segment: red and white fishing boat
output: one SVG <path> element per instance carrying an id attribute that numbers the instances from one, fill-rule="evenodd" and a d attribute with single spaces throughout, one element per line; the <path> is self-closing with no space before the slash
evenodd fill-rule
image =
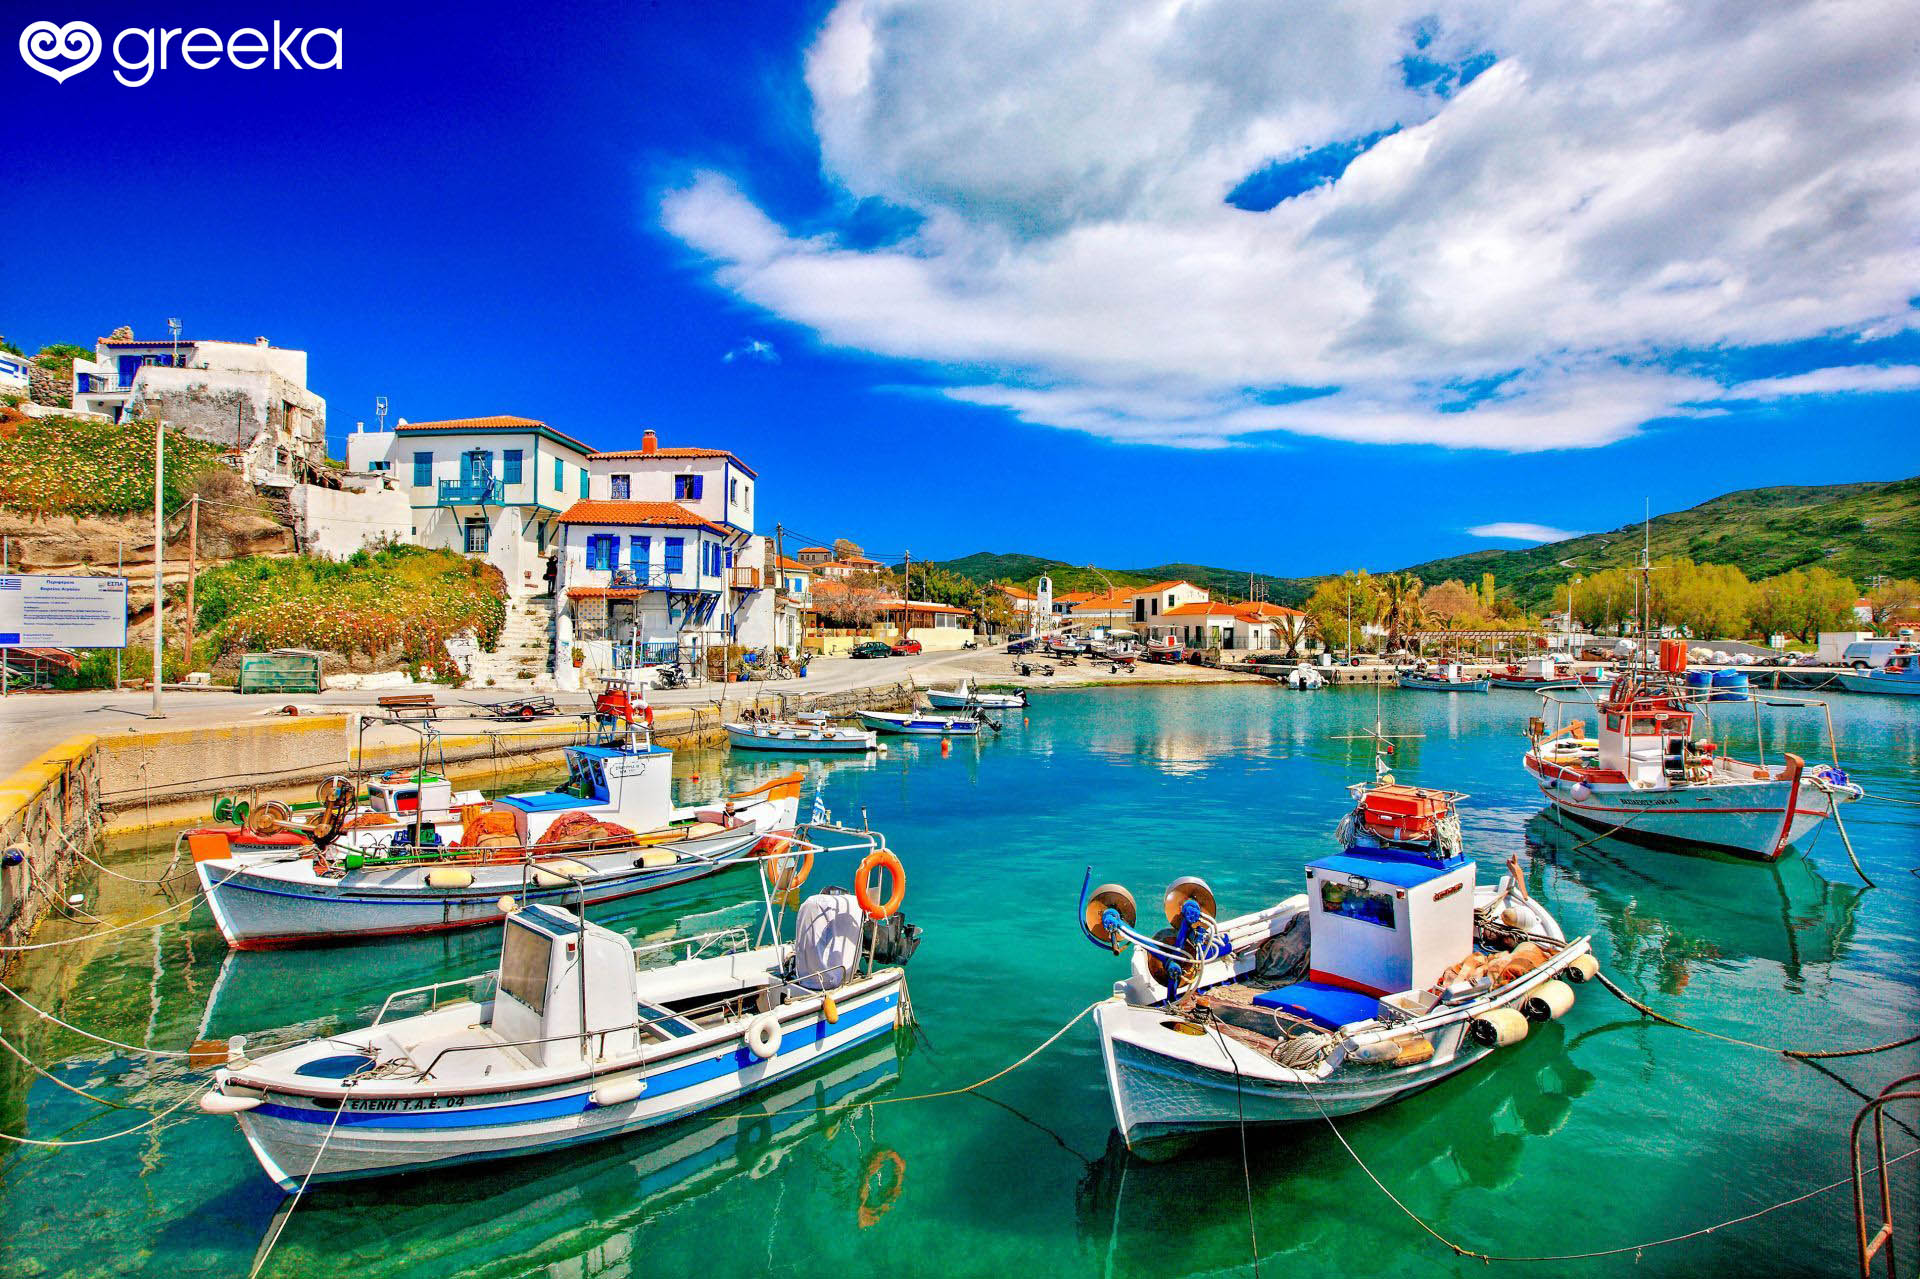
<path id="1" fill-rule="evenodd" d="M 1683 684 L 1687 649 L 1682 641 L 1663 641 L 1659 669 L 1636 668 L 1619 675 L 1598 705 L 1595 737 L 1587 737 L 1582 719 L 1548 734 L 1543 718 L 1532 721 L 1524 766 L 1557 811 L 1621 838 L 1654 845 L 1715 850 L 1770 862 L 1811 833 L 1842 804 L 1863 796 L 1838 765 L 1811 765 L 1789 752 L 1776 764 L 1738 760 L 1695 731 L 1698 722 L 1710 726 Z"/>

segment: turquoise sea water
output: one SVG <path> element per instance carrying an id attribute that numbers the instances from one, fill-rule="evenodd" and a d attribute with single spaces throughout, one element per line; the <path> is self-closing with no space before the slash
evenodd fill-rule
<path id="1" fill-rule="evenodd" d="M 1228 1274 L 1486 1273 L 1433 1240 L 1388 1201 L 1323 1125 L 1251 1132 L 1246 1163 L 1232 1134 L 1168 1163 L 1131 1160 L 1117 1146 L 1089 1023 L 978 1095 L 840 1112 L 834 1103 L 952 1089 L 1004 1068 L 1109 989 L 1125 964 L 1081 940 L 1073 917 L 1084 870 L 1128 884 L 1143 904 L 1183 873 L 1208 878 L 1227 915 L 1300 891 L 1302 863 L 1327 850 L 1350 783 L 1370 775 L 1368 748 L 1336 738 L 1372 723 L 1373 692 L 1223 687 L 1048 692 L 996 740 L 896 743 L 882 760 L 812 766 L 837 817 L 867 811 L 908 863 L 907 913 L 927 934 L 909 969 L 919 1031 L 713 1115 L 575 1152 L 400 1179 L 313 1188 L 290 1217 L 265 1273 L 383 1275 L 1006 1274 L 1146 1276 Z M 1913 1049 L 1813 1066 L 1648 1023 L 1591 984 L 1571 1012 L 1478 1068 L 1388 1109 L 1341 1122 L 1352 1148 L 1406 1206 L 1460 1245 L 1499 1254 L 1580 1253 L 1685 1233 L 1845 1178 L 1845 1129 L 1864 1091 L 1920 1066 Z M 1467 790 L 1463 827 L 1487 878 L 1510 853 L 1570 933 L 1590 932 L 1605 971 L 1645 1002 L 1719 1032 L 1802 1048 L 1883 1043 L 1919 1026 L 1920 808 L 1869 801 L 1851 807 L 1846 825 L 1877 890 L 1862 890 L 1833 829 L 1776 867 L 1664 854 L 1566 831 L 1545 817 L 1519 765 L 1527 695 L 1386 693 L 1380 715 L 1403 739 L 1395 765 L 1404 780 Z M 146 1132 L 88 1147 L 0 1150 L 0 1275 L 246 1275 L 285 1198 L 261 1175 L 232 1122 L 186 1108 Z M 202 907 L 190 916 L 34 956 L 11 984 L 102 1035 L 158 1047 L 297 1023 L 319 1030 L 367 1017 L 390 990 L 490 968 L 498 943 L 492 930 L 323 951 L 228 956 Z M 191 1080 L 44 1025 L 8 1003 L 0 1033 L 64 1081 L 135 1109 L 103 1110 L 4 1060 L 0 1129 L 47 1140 L 105 1136 L 191 1093 Z M 1637 1255 L 1505 1269 L 1526 1273 L 1833 1275 L 1853 1266 L 1851 1198 L 1845 1186 L 1756 1221 Z M 1843 760 L 1872 793 L 1920 802 L 1920 707 L 1843 696 L 1833 710 Z M 637 937 L 753 917 L 754 882 L 742 872 L 594 915 Z M 793 766 L 704 753 L 678 760 L 683 798 Z M 165 903 L 145 887 L 102 876 L 87 908 L 114 920 L 137 919 Z M 1817 712 L 1772 711 L 1766 750 L 1824 754 Z M 109 861 L 127 876 L 153 875 L 166 851 L 136 848 Z M 1918 1158 L 1900 1166 L 1894 1191 L 1911 1239 Z M 1725 740 L 1751 755 L 1752 720 L 1729 716 Z M 850 865 L 824 858 L 811 883 L 850 883 Z"/>

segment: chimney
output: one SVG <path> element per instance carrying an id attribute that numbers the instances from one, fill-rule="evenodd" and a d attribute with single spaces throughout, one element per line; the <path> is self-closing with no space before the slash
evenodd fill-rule
<path id="1" fill-rule="evenodd" d="M 267 336 L 257 336 L 255 339 L 255 345 L 264 348 L 270 346 Z"/>
<path id="2" fill-rule="evenodd" d="M 654 430 L 648 428 L 643 434 L 641 449 L 641 454 L 652 454 L 658 451 L 657 435 Z"/>

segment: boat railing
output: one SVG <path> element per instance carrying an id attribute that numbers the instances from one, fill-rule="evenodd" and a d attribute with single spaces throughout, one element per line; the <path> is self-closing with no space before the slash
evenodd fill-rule
<path id="1" fill-rule="evenodd" d="M 1888 1083 L 1860 1109 L 1850 1127 L 1849 1156 L 1860 1277 L 1867 1279 L 1872 1275 L 1874 1258 L 1885 1249 L 1890 1279 L 1895 1272 L 1892 1248 L 1894 1234 L 1893 1201 L 1890 1194 L 1889 1160 L 1885 1136 L 1885 1109 L 1897 1102 L 1920 1101 L 1920 1073 L 1905 1075 Z M 1872 1174 L 1877 1185 L 1879 1202 L 1871 1234 L 1866 1189 L 1868 1172 L 1862 1150 L 1862 1129 L 1871 1117 L 1874 1150 Z"/>
<path id="2" fill-rule="evenodd" d="M 633 952 L 637 967 L 642 959 L 671 954 L 677 949 L 681 951 L 677 963 L 705 956 L 711 951 L 724 954 L 746 947 L 750 940 L 749 932 L 744 925 L 732 925 L 727 927 L 681 937 L 666 939 L 643 946 L 635 946 Z"/>
<path id="3" fill-rule="evenodd" d="M 440 1006 L 439 991 L 457 987 L 465 989 L 469 992 L 465 997 L 476 1002 L 483 1002 L 478 992 L 496 981 L 497 973 L 486 972 L 401 990 L 389 994 L 369 1026 L 376 1027 L 383 1022 L 396 1001 L 419 995 L 430 996 L 428 1012 Z"/>

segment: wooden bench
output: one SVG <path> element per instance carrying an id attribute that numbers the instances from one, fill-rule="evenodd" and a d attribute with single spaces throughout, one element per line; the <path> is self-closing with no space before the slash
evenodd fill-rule
<path id="1" fill-rule="evenodd" d="M 436 718 L 439 708 L 432 693 L 383 694 L 376 700 L 379 708 L 393 718 L 405 720 Z"/>

